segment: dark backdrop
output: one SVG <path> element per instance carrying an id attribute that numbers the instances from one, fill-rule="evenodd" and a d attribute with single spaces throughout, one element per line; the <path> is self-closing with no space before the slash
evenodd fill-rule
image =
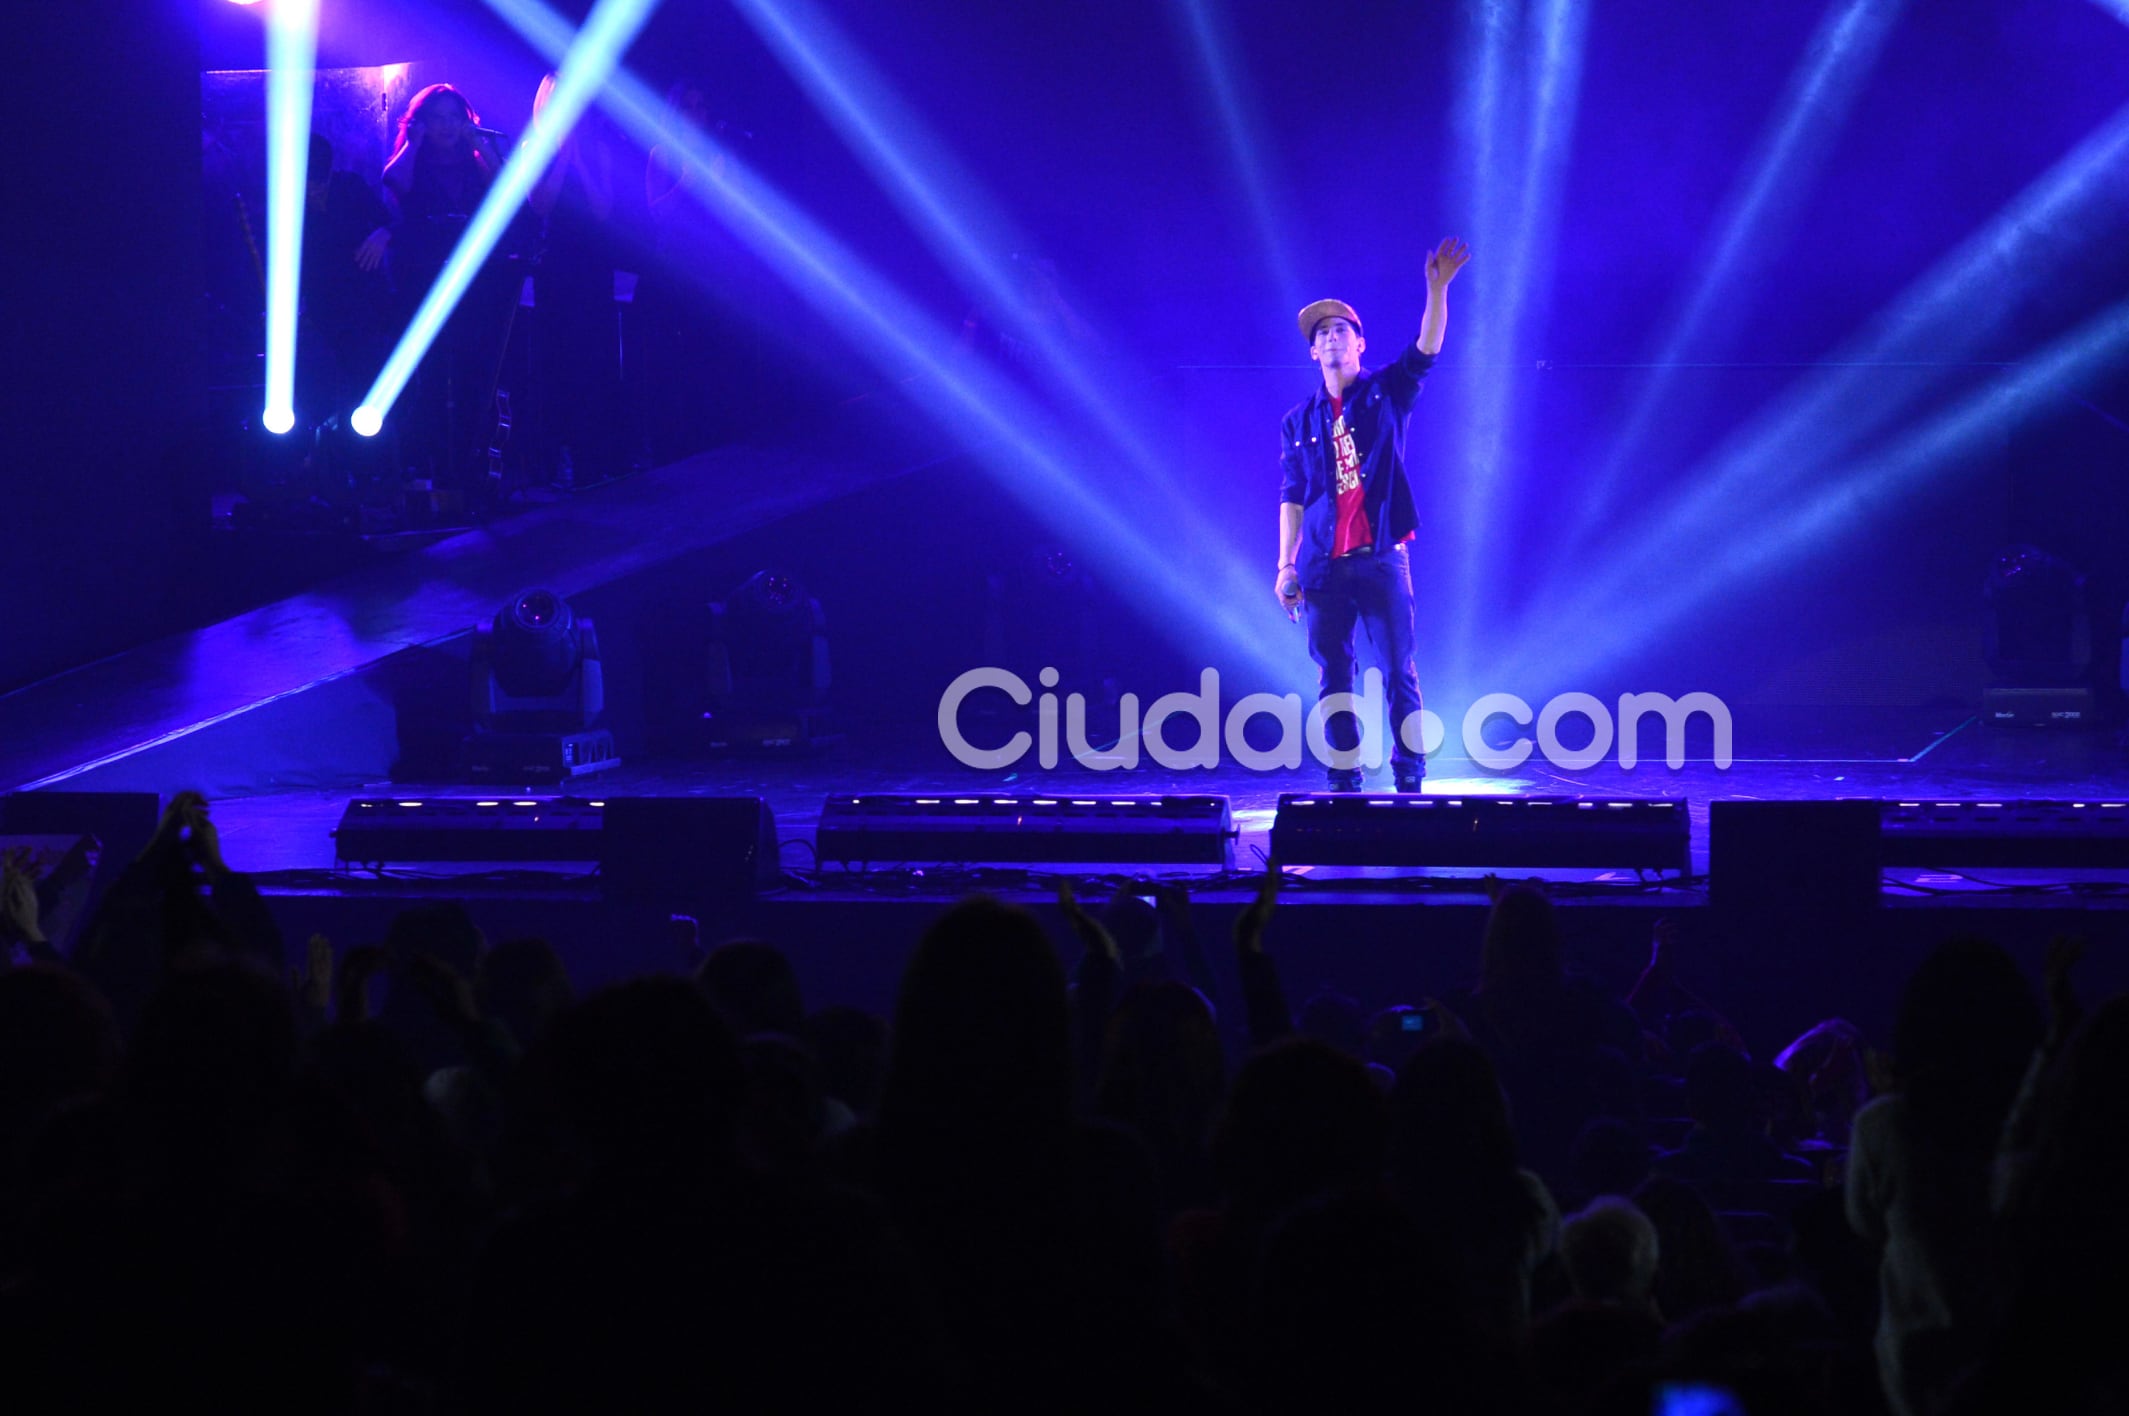
<path id="1" fill-rule="evenodd" d="M 11 13 L 5 156 L 5 440 L 0 452 L 7 546 L 0 567 L 0 691 L 107 653 L 183 622 L 202 513 L 191 512 L 205 400 L 194 347 L 201 281 L 198 46 L 192 6 L 164 0 L 114 0 L 92 7 L 32 5 Z"/>

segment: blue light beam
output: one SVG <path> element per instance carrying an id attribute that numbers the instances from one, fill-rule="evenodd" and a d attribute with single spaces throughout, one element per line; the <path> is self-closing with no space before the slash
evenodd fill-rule
<path id="1" fill-rule="evenodd" d="M 1149 440 L 1123 425 L 1115 412 L 1125 401 L 1096 386 L 1071 346 L 1046 321 L 1031 317 L 1012 268 L 998 253 L 1028 246 L 1014 224 L 989 201 L 974 178 L 818 8 L 797 0 L 734 0 L 735 6 L 880 183 L 884 191 L 954 275 L 992 307 L 1010 316 L 1060 390 L 1087 412 L 1122 451 L 1144 447 Z"/>
<path id="2" fill-rule="evenodd" d="M 1212 104 L 1230 163 L 1256 228 L 1261 258 L 1275 289 L 1290 300 L 1301 298 L 1277 206 L 1261 155 L 1268 150 L 1237 77 L 1243 71 L 1231 34 L 1208 0 L 1175 0 Z"/>
<path id="3" fill-rule="evenodd" d="M 1907 0 L 1838 0 L 1825 14 L 1777 109 L 1778 118 L 1764 135 L 1718 219 L 1710 251 L 1694 283 L 1657 342 L 1650 371 L 1589 487 L 1580 510 L 1578 537 L 1595 529 L 1609 512 L 1622 471 L 1637 459 L 1660 411 L 1671 406 L 1676 366 L 1694 347 L 1713 316 L 1737 292 L 1754 252 L 1763 253 L 1781 238 L 1785 224 L 1861 90 Z"/>
<path id="4" fill-rule="evenodd" d="M 1488 497 L 1502 434 L 1494 420 L 1505 416 L 1507 392 L 1499 387 L 1513 376 L 1507 365 L 1509 331 L 1492 317 L 1496 289 L 1506 290 L 1487 273 L 1496 256 L 1505 256 L 1509 225 L 1504 197 L 1503 153 L 1509 142 L 1502 95 L 1520 14 L 1516 0 L 1476 0 L 1465 7 L 1470 20 L 1455 116 L 1461 151 L 1471 155 L 1464 179 L 1471 224 L 1470 241 L 1480 268 L 1466 278 L 1462 291 L 1484 315 L 1477 320 L 1451 321 L 1459 343 L 1468 401 L 1460 418 L 1455 475 L 1461 495 L 1451 497 L 1452 515 L 1460 522 L 1471 522 Z M 1451 534 L 1448 575 L 1455 588 L 1448 600 L 1446 631 L 1447 676 L 1453 685 L 1462 685 L 1468 677 L 1480 544 L 1477 534 Z"/>
<path id="5" fill-rule="evenodd" d="M 305 191 L 314 86 L 319 0 L 274 0 L 267 12 L 268 204 L 267 289 L 264 425 L 271 433 L 285 434 L 294 427 L 294 387 Z"/>
<path id="6" fill-rule="evenodd" d="M 1145 587 L 1155 601 L 1194 607 L 1163 627 L 1180 643 L 1201 645 L 1209 628 L 1256 672 L 1281 683 L 1292 677 L 1287 647 L 1293 630 L 1270 616 L 1269 586 L 1250 582 L 1246 590 L 1193 577 L 1179 567 L 1174 546 L 1154 544 L 1115 498 L 1098 492 L 1049 448 L 1073 445 L 1009 380 L 961 358 L 957 336 L 700 130 L 668 133 L 662 99 L 626 70 L 616 70 L 598 99 L 638 143 L 674 142 L 707 180 L 692 196 L 762 257 L 799 297 L 838 323 L 866 359 L 900 380 L 914 368 L 942 398 L 919 405 L 1017 497 L 1052 525 L 1066 528 L 1106 572 Z M 485 0 L 491 9 L 542 55 L 559 55 L 570 43 L 569 25 L 541 0 Z"/>
<path id="7" fill-rule="evenodd" d="M 2004 329 L 2031 296 L 2091 243 L 2121 239 L 2122 218 L 2114 212 L 2116 175 L 2129 160 L 2129 105 L 2125 105 L 1907 290 L 1886 310 L 1766 411 L 1745 424 L 1679 482 L 1691 489 L 1644 523 L 1639 537 L 1600 563 L 1600 582 L 1630 586 L 1668 572 L 1682 546 L 1700 545 L 1751 522 L 1751 508 L 1792 502 L 1800 486 L 1911 412 Z M 1559 567 L 1531 603 L 1548 604 L 1591 573 L 1589 566 L 1569 561 Z"/>
<path id="8" fill-rule="evenodd" d="M 539 122 L 532 125 L 498 175 L 362 403 L 350 418 L 358 434 L 373 436 L 534 185 L 547 168 L 583 111 L 614 71 L 620 59 L 657 6 L 659 0 L 598 0 L 574 42 L 555 60 L 557 81 Z"/>
<path id="9" fill-rule="evenodd" d="M 2055 396 L 2129 353 L 2129 301 L 2121 301 L 2048 346 L 2032 358 L 1883 449 L 1844 465 L 1839 479 L 1750 536 L 1729 536 L 1722 551 L 1675 556 L 1667 575 L 1578 597 L 1554 612 L 1555 631 L 1525 645 L 1514 672 L 1565 682 L 1602 668 L 1618 652 L 1663 631 L 1728 590 L 1864 523 L 1883 525 L 1886 500 L 1909 489 L 1940 468 L 1970 454 L 2042 400 Z"/>
<path id="10" fill-rule="evenodd" d="M 1132 495 L 1156 504 L 1160 523 L 1179 528 L 1191 545 L 1209 546 L 1222 539 L 1203 512 L 1174 488 L 1172 468 L 1155 452 L 1164 442 L 1153 430 L 1133 425 L 1125 412 L 1144 401 L 1127 388 L 1106 386 L 1091 374 L 1076 348 L 1046 321 L 1029 317 L 1013 274 L 996 253 L 1023 245 L 1013 224 L 886 80 L 817 7 L 804 0 L 735 0 L 735 6 L 881 184 L 885 192 L 952 272 L 995 307 L 1012 313 L 1044 371 L 1045 381 L 1108 446 L 1110 461 L 1136 468 Z M 1222 556 L 1217 587 L 1200 586 L 1195 597 L 1264 595 L 1252 570 L 1258 560 Z M 1291 669 L 1298 674 L 1308 662 L 1296 651 Z"/>
<path id="11" fill-rule="evenodd" d="M 1448 614 L 1450 671 L 1459 679 L 1469 671 L 1479 637 L 1478 606 L 1495 601 L 1487 581 L 1487 558 L 1505 511 L 1512 514 L 1525 350 L 1543 325 L 1544 293 L 1549 289 L 1562 186 L 1576 118 L 1589 7 L 1581 0 L 1539 0 L 1525 27 L 1504 0 L 1485 0 L 1479 7 L 1478 61 L 1467 81 L 1467 126 L 1475 131 L 1473 187 L 1478 226 L 1473 251 L 1498 273 L 1479 275 L 1492 295 L 1483 298 L 1480 316 L 1465 326 L 1471 333 L 1465 365 L 1476 369 L 1452 529 L 1454 541 Z M 1501 113 L 1512 60 L 1520 60 L 1526 122 L 1512 180 L 1501 181 L 1502 153 L 1509 125 Z"/>

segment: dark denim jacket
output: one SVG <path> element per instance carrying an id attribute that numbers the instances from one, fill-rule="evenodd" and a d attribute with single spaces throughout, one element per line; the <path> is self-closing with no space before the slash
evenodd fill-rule
<path id="1" fill-rule="evenodd" d="M 1417 528 L 1418 519 L 1405 465 L 1406 432 L 1410 413 L 1435 357 L 1419 351 L 1416 341 L 1408 342 L 1395 362 L 1379 370 L 1363 370 L 1345 393 L 1346 420 L 1361 461 L 1365 507 L 1377 546 L 1398 543 Z M 1280 502 L 1303 505 L 1302 533 L 1297 555 L 1301 584 L 1309 590 L 1321 586 L 1328 567 L 1336 517 L 1331 431 L 1334 419 L 1330 395 L 1320 384 L 1313 396 L 1287 413 L 1282 425 Z"/>

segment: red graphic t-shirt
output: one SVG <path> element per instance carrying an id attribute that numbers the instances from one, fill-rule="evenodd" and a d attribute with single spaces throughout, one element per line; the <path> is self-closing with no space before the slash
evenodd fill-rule
<path id="1" fill-rule="evenodd" d="M 1342 396 L 1332 395 L 1334 421 L 1331 432 L 1333 454 L 1336 515 L 1331 555 L 1336 558 L 1373 544 L 1374 536 L 1364 505 L 1365 490 L 1360 474 L 1360 462 L 1352 435 L 1344 422 Z"/>

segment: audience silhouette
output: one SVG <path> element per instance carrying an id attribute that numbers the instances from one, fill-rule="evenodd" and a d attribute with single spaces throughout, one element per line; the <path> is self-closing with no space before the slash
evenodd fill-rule
<path id="1" fill-rule="evenodd" d="M 1293 1015 L 1280 976 L 1276 870 L 1239 917 L 1226 980 L 1198 946 L 1187 900 L 1164 888 L 1085 910 L 1065 891 L 1066 954 L 1026 908 L 977 896 L 940 913 L 910 954 L 891 1020 L 839 1002 L 810 1013 L 789 957 L 764 939 L 721 944 L 687 977 L 645 976 L 578 997 L 556 948 L 529 937 L 489 947 L 466 902 L 409 908 L 372 948 L 313 940 L 293 971 L 259 893 L 222 859 L 206 801 L 188 792 L 62 954 L 20 951 L 0 976 L 0 1313 L 22 1410 L 173 1404 L 352 1413 L 806 1410 L 1653 1412 L 1694 1396 L 1751 1412 L 1928 1414 L 2125 1409 L 2129 1362 L 2115 1336 L 2129 1320 L 2129 997 L 2082 1010 L 2070 982 L 2078 947 L 2058 946 L 2041 996 L 1994 944 L 1955 939 L 1928 955 L 1905 988 L 1887 1058 L 1838 1017 L 1753 1061 L 1747 1006 L 1692 996 L 1670 978 L 1668 925 L 1632 993 L 1614 998 L 1571 969 L 1565 921 L 1535 885 L 1498 893 L 1469 994 L 1409 1004 L 1320 991 Z"/>

